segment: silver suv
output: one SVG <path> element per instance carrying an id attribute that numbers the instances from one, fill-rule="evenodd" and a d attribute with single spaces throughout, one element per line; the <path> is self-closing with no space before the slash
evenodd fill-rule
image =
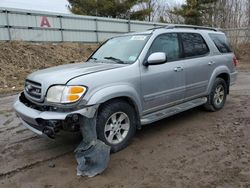
<path id="1" fill-rule="evenodd" d="M 96 50 L 85 63 L 78 63 L 54 67 L 32 73 L 27 77 L 24 90 L 19 96 L 14 105 L 15 111 L 24 125 L 39 135 L 45 134 L 53 139 L 60 129 L 72 131 L 79 131 L 79 121 L 85 118 L 96 122 L 96 129 L 98 138 L 110 146 L 114 153 L 126 147 L 136 130 L 142 126 L 159 120 L 180 112 L 202 105 L 210 111 L 220 110 L 224 106 L 230 85 L 234 84 L 237 76 L 236 66 L 237 61 L 227 42 L 225 34 L 213 28 L 183 25 L 169 25 L 161 28 L 156 28 L 140 33 L 131 33 L 109 39 Z"/>

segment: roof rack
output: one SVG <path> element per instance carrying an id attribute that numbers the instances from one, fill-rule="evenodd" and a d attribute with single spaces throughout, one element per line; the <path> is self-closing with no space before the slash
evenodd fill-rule
<path id="1" fill-rule="evenodd" d="M 210 30 L 214 31 L 218 31 L 218 29 L 210 27 L 198 26 L 193 25 L 189 25 L 173 24 L 168 24 L 170 25 L 155 27 L 147 30 L 165 29 L 169 29 L 180 28 L 195 29 Z"/>

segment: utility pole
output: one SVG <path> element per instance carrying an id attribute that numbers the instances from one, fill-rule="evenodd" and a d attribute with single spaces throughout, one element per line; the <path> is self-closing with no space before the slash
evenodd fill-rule
<path id="1" fill-rule="evenodd" d="M 248 0 L 248 27 L 250 27 L 250 0 Z"/>
<path id="2" fill-rule="evenodd" d="M 149 0 L 148 5 L 148 9 L 151 10 L 151 5 L 152 1 L 150 0 Z M 148 20 L 150 23 L 151 19 L 151 12 L 149 12 L 149 20 Z"/>

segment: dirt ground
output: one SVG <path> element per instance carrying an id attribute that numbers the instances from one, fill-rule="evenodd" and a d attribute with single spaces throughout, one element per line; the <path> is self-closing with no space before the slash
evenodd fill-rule
<path id="1" fill-rule="evenodd" d="M 112 155 L 108 168 L 104 173 L 93 178 L 79 177 L 76 176 L 76 162 L 73 155 L 73 151 L 79 143 L 81 139 L 80 135 L 76 134 L 62 133 L 54 140 L 43 138 L 36 135 L 22 126 L 15 116 L 11 106 L 16 96 L 2 97 L 0 100 L 0 188 L 39 188 L 70 187 L 68 188 L 81 187 L 104 187 L 108 188 L 119 187 L 137 187 L 141 188 L 150 187 L 185 187 L 194 188 L 198 187 L 215 188 L 227 188 L 250 187 L 250 68 L 249 64 L 242 63 L 239 69 L 239 77 L 236 85 L 232 87 L 224 109 L 216 113 L 204 112 L 199 107 L 152 124 L 144 127 L 136 135 L 129 146 L 124 150 Z"/>
<path id="2" fill-rule="evenodd" d="M 0 96 L 16 92 L 22 90 L 25 78 L 30 73 L 36 70 L 43 69 L 49 67 L 67 63 L 71 63 L 79 61 L 83 61 L 97 48 L 96 44 L 67 43 L 39 43 L 17 42 L 0 42 Z"/>

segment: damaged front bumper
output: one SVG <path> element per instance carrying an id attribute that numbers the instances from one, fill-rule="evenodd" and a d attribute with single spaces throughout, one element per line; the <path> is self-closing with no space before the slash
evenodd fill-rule
<path id="1" fill-rule="evenodd" d="M 80 109 L 76 109 L 71 111 L 67 110 L 64 111 L 60 110 L 54 110 L 56 109 L 49 111 L 43 110 L 39 110 L 32 105 L 29 105 L 23 101 L 25 96 L 21 93 L 18 98 L 14 104 L 14 108 L 19 119 L 20 119 L 24 126 L 25 126 L 29 129 L 35 133 L 39 135 L 44 135 L 44 134 L 51 138 L 55 138 L 55 133 L 62 129 L 71 131 L 75 131 L 79 130 L 79 118 L 78 118 L 80 115 L 87 118 L 93 118 L 98 107 L 98 105 L 88 106 L 85 107 Z"/>

